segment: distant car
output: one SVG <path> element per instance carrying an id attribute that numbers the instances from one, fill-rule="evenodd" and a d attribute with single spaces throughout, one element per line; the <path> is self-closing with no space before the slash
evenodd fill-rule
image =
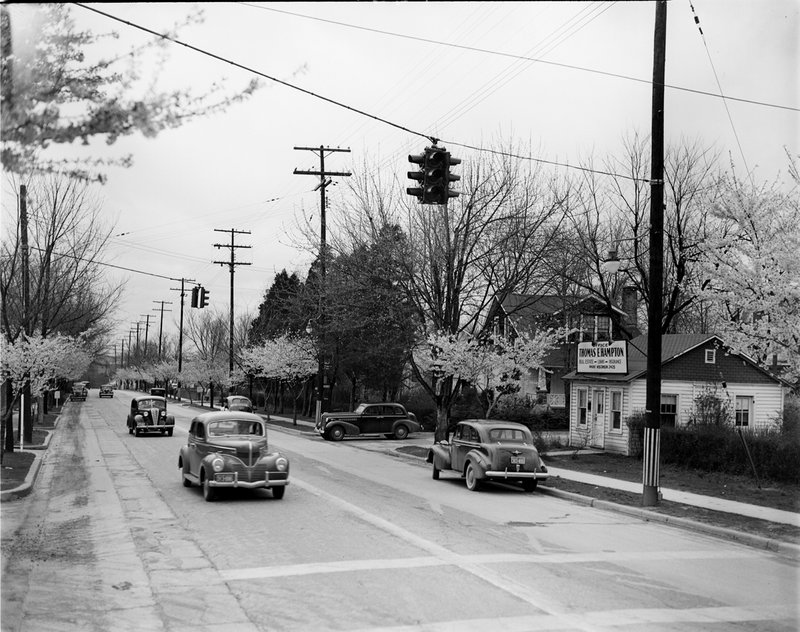
<path id="1" fill-rule="evenodd" d="M 221 409 L 229 411 L 234 411 L 253 412 L 253 405 L 249 398 L 236 395 L 238 396 L 227 396 Z"/>
<path id="2" fill-rule="evenodd" d="M 453 470 L 465 478 L 467 489 L 477 491 L 483 481 L 511 482 L 521 484 L 524 490 L 530 492 L 535 490 L 539 480 L 547 479 L 549 475 L 534 445 L 531 431 L 520 423 L 491 420 L 470 419 L 457 423 L 450 441 L 435 443 L 429 450 L 426 461 L 433 466 L 432 475 L 435 480 L 440 479 L 440 471 Z"/>
<path id="3" fill-rule="evenodd" d="M 165 398 L 149 395 L 134 397 L 131 402 L 130 410 L 127 417 L 127 426 L 129 434 L 133 434 L 137 437 L 141 434 L 155 432 L 172 436 L 175 424 L 174 416 L 167 413 L 167 403 Z"/>
<path id="4" fill-rule="evenodd" d="M 72 385 L 71 401 L 86 401 L 88 390 L 85 382 L 79 382 Z"/>
<path id="5" fill-rule="evenodd" d="M 100 387 L 99 394 L 99 398 L 105 397 L 109 397 L 113 398 L 113 387 L 109 384 L 105 384 Z"/>
<path id="6" fill-rule="evenodd" d="M 288 484 L 289 460 L 278 451 L 269 451 L 266 426 L 261 417 L 252 413 L 235 411 L 216 411 L 202 414 L 192 420 L 189 431 L 187 444 L 181 447 L 178 462 L 184 486 L 201 485 L 206 501 L 215 500 L 221 488 L 270 489 L 274 498 L 282 499 Z"/>
<path id="7" fill-rule="evenodd" d="M 327 440 L 340 441 L 346 436 L 370 434 L 380 434 L 398 439 L 404 439 L 412 432 L 419 432 L 421 427 L 414 414 L 407 411 L 401 404 L 393 403 L 362 403 L 352 412 L 324 413 L 315 427 L 318 433 Z"/>
<path id="8" fill-rule="evenodd" d="M 149 394 L 155 396 L 162 397 L 166 397 L 166 390 L 167 389 L 163 388 L 154 387 L 149 390 Z"/>

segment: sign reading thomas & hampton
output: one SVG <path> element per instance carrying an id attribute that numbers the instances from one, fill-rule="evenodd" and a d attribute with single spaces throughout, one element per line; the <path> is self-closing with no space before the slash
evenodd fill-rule
<path id="1" fill-rule="evenodd" d="M 627 341 L 615 341 L 613 342 L 602 342 L 594 343 L 588 342 L 578 343 L 577 373 L 614 373 L 623 374 L 627 373 Z"/>

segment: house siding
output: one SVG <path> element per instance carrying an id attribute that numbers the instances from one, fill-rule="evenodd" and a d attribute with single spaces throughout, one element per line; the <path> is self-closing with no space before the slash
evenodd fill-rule
<path id="1" fill-rule="evenodd" d="M 634 415 L 644 414 L 646 407 L 646 380 L 639 379 L 625 383 L 606 382 L 600 383 L 590 380 L 573 380 L 571 386 L 571 404 L 569 414 L 569 446 L 575 448 L 585 448 L 601 444 L 605 451 L 630 455 L 630 432 L 626 422 Z M 780 384 L 728 383 L 725 389 L 715 382 L 674 380 L 662 380 L 661 390 L 662 394 L 677 395 L 676 427 L 686 426 L 691 420 L 695 407 L 695 398 L 709 388 L 718 389 L 720 397 L 728 398 L 733 412 L 735 397 L 740 396 L 753 397 L 753 408 L 750 428 L 766 429 L 778 427 L 783 413 L 784 391 Z M 598 439 L 591 421 L 591 412 L 585 426 L 578 423 L 578 389 L 586 389 L 589 402 L 594 402 L 594 392 L 604 390 L 605 410 L 602 441 Z M 622 391 L 622 421 L 620 430 L 612 430 L 610 397 L 613 390 Z M 734 423 L 731 417 L 730 426 Z"/>

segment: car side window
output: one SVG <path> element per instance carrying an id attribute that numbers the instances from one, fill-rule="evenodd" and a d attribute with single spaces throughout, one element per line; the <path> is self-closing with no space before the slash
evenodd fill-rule
<path id="1" fill-rule="evenodd" d="M 380 413 L 380 407 L 376 406 L 369 406 L 364 409 L 364 415 L 372 415 L 372 416 L 381 414 Z"/>
<path id="2" fill-rule="evenodd" d="M 468 428 L 469 432 L 468 441 L 475 443 L 481 442 L 478 433 L 476 429 L 472 427 Z"/>
<path id="3" fill-rule="evenodd" d="M 454 439 L 461 439 L 462 437 L 463 426 L 459 425 L 456 429 L 454 435 Z"/>
<path id="4" fill-rule="evenodd" d="M 196 425 L 195 432 L 196 436 L 200 439 L 204 439 L 205 437 L 205 429 L 202 423 L 197 423 Z"/>

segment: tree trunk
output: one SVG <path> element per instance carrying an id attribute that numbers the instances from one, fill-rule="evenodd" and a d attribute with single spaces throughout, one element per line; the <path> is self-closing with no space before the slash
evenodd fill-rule
<path id="1" fill-rule="evenodd" d="M 3 384 L 2 389 L 2 418 L 4 431 L 4 442 L 3 451 L 14 452 L 14 446 L 13 410 L 14 404 L 12 383 L 10 379 L 6 379 Z"/>
<path id="2" fill-rule="evenodd" d="M 21 407 L 21 413 L 23 421 L 23 435 L 24 443 L 28 444 L 32 444 L 33 438 L 32 396 L 31 395 L 30 382 L 26 380 L 24 387 L 23 385 L 24 402 L 24 406 Z"/>

